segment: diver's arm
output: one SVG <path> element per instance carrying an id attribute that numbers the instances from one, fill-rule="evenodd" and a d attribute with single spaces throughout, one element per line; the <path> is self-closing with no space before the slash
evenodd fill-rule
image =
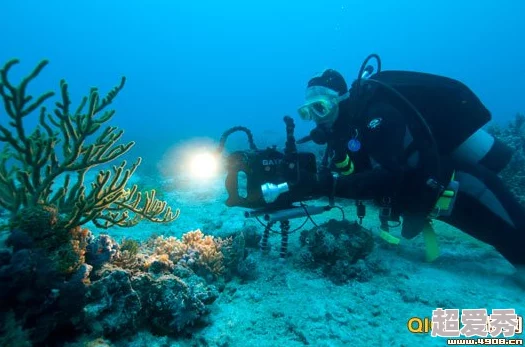
<path id="1" fill-rule="evenodd" d="M 396 191 L 399 185 L 401 176 L 391 174 L 391 173 L 383 169 L 374 169 L 367 172 L 360 173 L 350 176 L 338 176 L 332 181 L 334 186 L 333 195 L 337 197 L 362 200 L 373 199 L 380 196 L 392 196 Z"/>
<path id="2" fill-rule="evenodd" d="M 362 137 L 362 147 L 376 164 L 373 169 L 349 175 L 338 175 L 334 183 L 329 177 L 320 177 L 321 181 L 326 180 L 322 185 L 331 185 L 333 190 L 332 194 L 338 197 L 356 199 L 370 199 L 382 196 L 390 196 L 396 192 L 407 170 L 402 161 L 405 152 L 404 145 L 405 133 L 407 129 L 404 116 L 392 106 L 386 103 L 379 103 L 370 107 L 366 115 L 366 122 L 367 126 Z"/>

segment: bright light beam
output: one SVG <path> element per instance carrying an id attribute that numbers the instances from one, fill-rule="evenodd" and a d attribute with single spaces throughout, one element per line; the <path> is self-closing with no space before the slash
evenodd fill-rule
<path id="1" fill-rule="evenodd" d="M 204 152 L 200 153 L 197 153 L 193 155 L 190 161 L 190 170 L 192 177 L 200 179 L 208 179 L 216 177 L 219 171 L 219 165 L 218 160 L 216 156 L 209 152 Z"/>

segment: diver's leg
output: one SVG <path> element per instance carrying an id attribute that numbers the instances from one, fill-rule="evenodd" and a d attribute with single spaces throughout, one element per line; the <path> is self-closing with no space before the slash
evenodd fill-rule
<path id="1" fill-rule="evenodd" d="M 445 222 L 452 225 L 461 230 L 482 241 L 495 247 L 509 262 L 513 264 L 516 270 L 509 279 L 525 290 L 525 233 L 523 229 L 519 230 L 477 198 L 463 191 L 460 191 L 457 198 L 456 205 L 451 216 L 439 219 Z"/>
<path id="2" fill-rule="evenodd" d="M 456 178 L 460 184 L 457 200 L 451 216 L 440 219 L 446 222 L 482 241 L 492 245 L 510 262 L 516 266 L 525 265 L 525 210 L 496 175 L 481 167 L 469 167 L 469 171 L 457 171 Z"/>
<path id="3" fill-rule="evenodd" d="M 525 233 L 517 229 L 488 206 L 481 202 L 479 199 L 464 192 L 460 191 L 458 195 L 452 215 L 439 219 L 482 241 L 493 246 L 510 262 L 514 265 L 525 265 Z"/>

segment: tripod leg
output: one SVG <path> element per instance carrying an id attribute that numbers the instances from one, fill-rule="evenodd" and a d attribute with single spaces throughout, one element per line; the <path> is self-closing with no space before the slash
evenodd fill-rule
<path id="1" fill-rule="evenodd" d="M 263 253 L 268 253 L 269 249 L 268 241 L 269 237 L 270 230 L 274 224 L 273 222 L 267 224 L 263 233 L 260 243 L 260 248 Z"/>
<path id="2" fill-rule="evenodd" d="M 288 239 L 290 228 L 290 224 L 289 220 L 283 220 L 285 221 L 281 221 L 281 237 L 282 235 L 281 243 L 280 256 L 282 259 L 286 258 L 288 246 Z"/>

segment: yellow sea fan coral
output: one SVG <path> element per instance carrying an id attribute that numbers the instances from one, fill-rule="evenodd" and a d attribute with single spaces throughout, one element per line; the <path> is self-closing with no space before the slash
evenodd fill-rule
<path id="1" fill-rule="evenodd" d="M 45 60 L 40 62 L 32 72 L 23 78 L 20 83 L 14 84 L 9 76 L 12 68 L 20 62 L 13 58 L 0 68 L 0 96 L 7 121 L 0 126 L 0 206 L 14 215 L 24 209 L 47 205 L 55 206 L 61 216 L 65 230 L 91 222 L 100 228 L 108 228 L 112 226 L 131 227 L 144 220 L 160 223 L 169 223 L 178 218 L 180 210 L 174 210 L 164 201 L 157 199 L 155 190 L 140 192 L 137 185 L 128 186 L 128 182 L 142 161 L 140 156 L 130 168 L 125 160 L 109 169 L 103 167 L 124 155 L 134 146 L 134 142 L 120 143 L 124 131 L 108 124 L 116 112 L 109 107 L 125 85 L 125 77 L 104 96 L 94 87 L 82 98 L 80 104 L 74 107 L 70 98 L 68 85 L 63 79 L 60 83 L 60 99 L 53 103 L 55 109 L 48 111 L 44 104 L 56 94 L 50 91 L 38 96 L 29 94 L 27 87 L 32 83 L 49 62 Z M 87 181 L 88 174 L 95 167 L 101 168 L 92 183 Z M 26 120 L 32 116 L 37 120 L 37 126 L 28 128 Z"/>

